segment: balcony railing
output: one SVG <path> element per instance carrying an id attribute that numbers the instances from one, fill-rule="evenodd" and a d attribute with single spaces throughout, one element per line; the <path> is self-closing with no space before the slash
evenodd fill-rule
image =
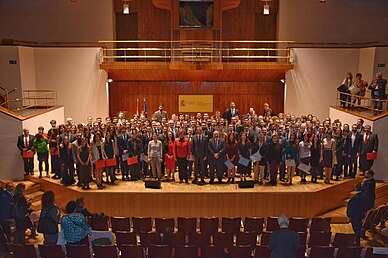
<path id="1" fill-rule="evenodd" d="M 11 112 L 17 115 L 22 116 L 26 116 L 31 115 L 35 113 L 44 109 L 47 109 L 52 107 L 57 106 L 57 92 L 52 90 L 23 90 L 23 97 L 19 99 L 20 98 L 14 99 L 6 99 L 0 106 L 6 108 Z"/>
<path id="2" fill-rule="evenodd" d="M 264 41 L 246 40 L 224 41 L 202 40 L 187 40 L 171 41 L 149 40 L 127 40 L 123 41 L 99 41 L 103 46 L 101 56 L 101 62 L 131 62 L 135 61 L 142 62 L 152 62 L 156 61 L 169 63 L 170 62 L 276 62 L 291 63 L 292 59 L 289 46 L 294 41 Z"/>
<path id="3" fill-rule="evenodd" d="M 387 114 L 388 109 L 387 104 L 388 101 L 385 99 L 374 99 L 370 97 L 370 92 L 368 89 L 365 93 L 365 96 L 361 96 L 356 94 L 346 93 L 341 92 L 337 90 L 337 106 L 347 109 L 352 112 L 355 112 L 369 117 L 373 117 L 382 114 Z"/>

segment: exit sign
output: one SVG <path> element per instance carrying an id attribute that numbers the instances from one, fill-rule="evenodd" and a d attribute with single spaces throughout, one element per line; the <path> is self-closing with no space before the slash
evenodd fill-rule
<path id="1" fill-rule="evenodd" d="M 9 64 L 17 64 L 17 61 L 15 60 L 9 60 Z"/>
<path id="2" fill-rule="evenodd" d="M 385 67 L 385 63 L 379 63 L 378 66 L 378 68 L 384 68 Z"/>

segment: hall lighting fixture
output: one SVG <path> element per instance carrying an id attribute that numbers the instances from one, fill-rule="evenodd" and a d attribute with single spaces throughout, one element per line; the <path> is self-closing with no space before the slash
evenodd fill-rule
<path id="1" fill-rule="evenodd" d="M 108 78 L 107 82 L 109 83 L 113 82 L 113 79 L 109 78 Z"/>
<path id="2" fill-rule="evenodd" d="M 269 6 L 270 5 L 266 2 L 264 6 L 263 13 L 263 15 L 269 15 L 270 13 Z"/>
<path id="3" fill-rule="evenodd" d="M 128 4 L 128 2 L 124 2 L 123 7 L 123 14 L 130 14 L 129 2 Z"/>

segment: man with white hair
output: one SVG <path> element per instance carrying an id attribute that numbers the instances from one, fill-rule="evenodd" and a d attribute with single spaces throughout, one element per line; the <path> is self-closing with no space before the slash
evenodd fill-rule
<path id="1" fill-rule="evenodd" d="M 374 102 L 374 114 L 377 115 L 382 112 L 382 106 L 383 102 L 380 100 L 384 100 L 387 99 L 386 88 L 387 80 L 386 80 L 382 78 L 382 74 L 383 73 L 380 72 L 376 73 L 376 78 L 371 84 L 369 87 L 371 91 L 371 96 L 373 100 L 374 98 L 373 104 Z"/>
<path id="2" fill-rule="evenodd" d="M 278 218 L 278 222 L 280 229 L 272 233 L 268 247 L 271 253 L 271 258 L 296 258 L 296 251 L 300 249 L 300 242 L 298 233 L 288 228 L 289 219 L 284 215 L 280 215 Z"/>

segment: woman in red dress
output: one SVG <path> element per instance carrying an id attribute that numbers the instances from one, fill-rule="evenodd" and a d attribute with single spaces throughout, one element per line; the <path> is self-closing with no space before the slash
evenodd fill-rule
<path id="1" fill-rule="evenodd" d="M 167 174 L 167 181 L 171 181 L 169 180 L 175 181 L 174 175 L 176 164 L 175 165 L 175 160 L 173 155 L 174 141 L 173 134 L 170 130 L 167 135 L 167 138 L 164 143 L 164 147 L 165 157 L 164 155 L 165 161 L 165 166 Z M 170 177 L 171 174 L 171 179 Z"/>

